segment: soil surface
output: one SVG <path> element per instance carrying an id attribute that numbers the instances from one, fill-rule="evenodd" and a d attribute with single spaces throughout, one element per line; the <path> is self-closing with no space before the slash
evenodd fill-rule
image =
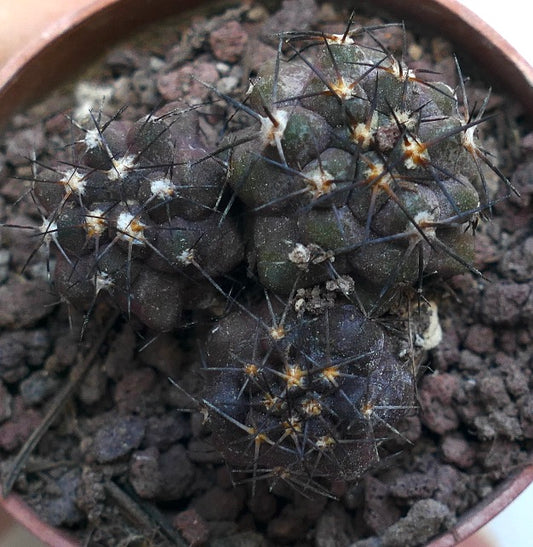
<path id="1" fill-rule="evenodd" d="M 70 143 L 71 118 L 90 107 L 97 116 L 112 116 L 126 104 L 121 120 L 136 120 L 164 103 L 185 98 L 191 103 L 206 102 L 202 130 L 214 143 L 224 129 L 224 106 L 203 82 L 214 85 L 223 92 L 240 98 L 262 62 L 276 56 L 276 41 L 271 35 L 280 30 L 325 28 L 342 33 L 349 14 L 310 0 L 288 0 L 271 15 L 260 5 L 233 8 L 209 18 L 196 16 L 186 31 L 171 21 L 114 49 L 80 81 L 14 118 L 0 145 L 0 221 L 6 225 L 0 232 L 0 456 L 4 482 L 23 443 L 42 421 L 59 391 L 72 380 L 72 371 L 81 370 L 91 350 L 97 350 L 82 382 L 33 451 L 13 487 L 50 523 L 69 530 L 82 544 L 95 546 L 174 545 L 250 546 L 283 545 L 328 547 L 421 545 L 454 525 L 458 518 L 492 492 L 502 480 L 532 461 L 533 445 L 533 238 L 532 233 L 533 139 L 519 109 L 497 91 L 492 93 L 486 113 L 498 115 L 479 127 L 494 162 L 521 194 L 495 204 L 490 221 L 482 219 L 477 228 L 477 267 L 484 276 L 462 275 L 429 290 L 437 296 L 444 340 L 430 356 L 418 390 L 420 411 L 407 419 L 403 434 L 413 443 L 356 484 L 332 484 L 336 500 L 300 492 L 281 481 L 258 481 L 252 497 L 252 484 L 233 476 L 210 444 L 209 435 L 186 393 L 168 382 L 170 376 L 191 394 L 198 390 L 201 363 L 191 329 L 156 336 L 118 314 L 102 343 L 98 338 L 114 308 L 103 296 L 88 317 L 59 300 L 50 281 L 56 253 L 38 233 L 43 217 L 31 196 L 32 158 L 45 162 Z M 450 45 L 441 39 L 424 36 L 397 26 L 382 31 L 391 50 L 415 68 L 434 70 L 446 81 L 458 83 Z M 482 102 L 489 87 L 475 75 L 469 86 L 471 106 Z M 379 24 L 382 20 L 356 16 L 357 25 Z M 487 180 L 489 187 L 499 184 L 495 174 Z M 469 76 L 468 60 L 461 60 L 464 74 Z"/>

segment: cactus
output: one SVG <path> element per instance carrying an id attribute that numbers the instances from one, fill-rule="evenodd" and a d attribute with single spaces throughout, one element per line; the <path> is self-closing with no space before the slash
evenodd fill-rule
<path id="1" fill-rule="evenodd" d="M 217 147 L 206 143 L 201 133 L 197 108 L 166 109 L 133 123 L 93 118 L 91 128 L 80 128 L 73 159 L 62 157 L 36 175 L 33 191 L 43 215 L 41 238 L 59 249 L 55 275 L 57 290 L 71 304 L 90 310 L 100 292 L 108 293 L 122 310 L 158 332 L 180 328 L 184 311 L 197 311 L 213 293 L 223 298 L 229 312 L 217 321 L 205 340 L 203 390 L 194 400 L 212 431 L 213 442 L 230 464 L 255 481 L 261 477 L 287 481 L 297 488 L 327 494 L 326 480 L 356 480 L 380 460 L 392 438 L 401 439 L 401 421 L 416 408 L 415 388 L 424 352 L 440 341 L 436 307 L 424 301 L 424 281 L 474 270 L 473 261 L 473 230 L 468 229 L 492 202 L 485 185 L 485 166 L 499 174 L 476 143 L 475 130 L 483 120 L 483 107 L 476 118 L 462 115 L 455 91 L 445 83 L 424 81 L 363 28 L 350 31 L 351 21 L 344 35 L 294 32 L 281 34 L 277 57 L 263 66 L 243 102 L 210 89 L 238 112 L 228 117 L 228 130 Z M 418 313 L 402 312 L 415 287 L 418 292 Z M 239 283 L 242 290 L 233 292 L 224 279 Z"/>
<path id="2" fill-rule="evenodd" d="M 56 286 L 65 300 L 77 307 L 90 308 L 101 291 L 109 292 L 121 309 L 156 331 L 173 330 L 181 325 L 182 312 L 200 305 L 195 295 L 206 292 L 207 280 L 230 272 L 241 262 L 243 255 L 241 236 L 233 219 L 221 215 L 215 206 L 223 197 L 224 170 L 216 160 L 207 158 L 206 146 L 199 135 L 197 113 L 190 109 L 145 117 L 132 125 L 113 119 L 103 125 L 93 118 L 94 128 L 84 130 L 76 146 L 77 161 L 58 159 L 55 165 L 46 167 L 35 182 L 35 195 L 44 211 L 43 238 L 51 238 L 60 250 L 55 273 Z"/>
<path id="3" fill-rule="evenodd" d="M 301 287 L 307 287 L 346 273 L 354 278 L 360 300 L 373 311 L 379 310 L 400 285 L 411 286 L 434 274 L 444 277 L 473 269 L 473 233 L 467 229 L 489 202 L 480 160 L 487 161 L 472 137 L 479 120 L 468 123 L 461 117 L 455 92 L 445 83 L 426 83 L 377 43 L 372 47 L 360 45 L 349 31 L 343 35 L 310 35 L 291 33 L 282 36 L 288 45 L 289 59 L 266 63 L 251 88 L 244 109 L 256 123 L 227 137 L 229 184 L 247 207 L 251 238 L 248 255 L 263 287 L 288 296 L 297 276 Z M 292 45 L 298 39 L 301 47 Z"/>
<path id="4" fill-rule="evenodd" d="M 219 149 L 228 169 L 228 182 L 246 212 L 248 266 L 256 274 L 261 288 L 277 297 L 237 311 L 220 321 L 209 336 L 205 358 L 205 387 L 199 404 L 212 431 L 213 442 L 229 463 L 255 483 L 260 478 L 288 482 L 296 488 L 327 494 L 327 480 L 356 480 L 379 462 L 392 439 L 402 440 L 402 421 L 415 407 L 415 388 L 423 353 L 440 342 L 440 329 L 434 306 L 419 305 L 416 329 L 404 319 L 390 329 L 390 317 L 398 317 L 398 304 L 405 295 L 404 287 L 417 287 L 420 292 L 427 277 L 443 278 L 468 271 L 479 274 L 472 264 L 474 230 L 469 229 L 490 205 L 482 164 L 501 175 L 476 144 L 475 129 L 483 120 L 483 108 L 474 120 L 465 119 L 453 88 L 443 83 L 426 83 L 376 41 L 372 47 L 357 44 L 357 32 L 341 35 L 290 33 L 281 35 L 277 59 L 264 64 L 242 104 L 218 94 L 248 117 L 251 124 L 227 134 Z M 423 336 L 415 335 L 424 325 L 431 325 Z M 319 306 L 313 307 L 313 297 L 318 295 Z M 412 340 L 426 340 L 417 348 Z"/>
<path id="5" fill-rule="evenodd" d="M 424 353 L 422 347 L 413 348 L 407 336 L 365 317 L 358 308 L 341 298 L 317 314 L 297 313 L 286 303 L 268 298 L 253 307 L 236 311 L 219 321 L 208 337 L 206 349 L 205 387 L 200 405 L 212 434 L 213 442 L 229 464 L 254 483 L 261 478 L 285 481 L 297 488 L 327 495 L 326 481 L 358 479 L 382 458 L 387 440 L 406 441 L 399 431 L 402 420 L 415 410 L 415 388 L 420 360 Z M 424 330 L 427 341 L 433 333 L 427 319 L 433 313 L 429 308 L 419 315 L 426 324 L 419 323 L 414 330 Z"/>

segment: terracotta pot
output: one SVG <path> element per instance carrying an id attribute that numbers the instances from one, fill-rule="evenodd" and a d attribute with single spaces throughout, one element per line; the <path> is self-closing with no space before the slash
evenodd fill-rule
<path id="1" fill-rule="evenodd" d="M 15 112 L 21 110 L 60 84 L 72 79 L 82 67 L 123 38 L 149 23 L 170 15 L 185 11 L 202 3 L 187 0 L 95 0 L 92 4 L 58 21 L 0 70 L 0 126 Z M 509 93 L 515 96 L 533 120 L 533 68 L 498 34 L 469 10 L 454 0 L 426 0 L 414 3 L 403 0 L 372 0 L 372 5 L 382 7 L 398 18 L 419 24 L 450 40 L 470 57 Z M 478 530 L 517 497 L 533 480 L 533 465 L 506 480 L 483 502 L 461 517 L 457 526 L 451 531 L 432 541 L 429 547 L 444 547 L 454 545 Z M 44 524 L 15 494 L 0 500 L 0 505 L 46 544 L 56 547 L 76 546 L 78 542 Z"/>
<path id="2" fill-rule="evenodd" d="M 0 507 L 15 520 L 24 526 L 36 537 L 47 545 L 54 547 L 76 547 L 80 544 L 65 533 L 50 526 L 41 520 L 37 514 L 16 494 L 12 494 L 7 498 L 0 497 Z"/>

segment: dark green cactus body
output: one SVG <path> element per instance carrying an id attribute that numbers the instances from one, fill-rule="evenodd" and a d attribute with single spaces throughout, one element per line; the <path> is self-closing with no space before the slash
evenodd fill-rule
<path id="1" fill-rule="evenodd" d="M 154 330 L 169 331 L 182 326 L 182 313 L 206 309 L 221 296 L 226 315 L 212 326 L 205 344 L 205 381 L 197 402 L 210 426 L 214 444 L 232 466 L 250 475 L 253 481 L 262 477 L 287 480 L 299 488 L 325 493 L 323 479 L 357 479 L 379 461 L 391 437 L 399 439 L 402 420 L 415 408 L 415 386 L 423 353 L 441 341 L 436 307 L 418 297 L 416 314 L 410 315 L 412 293 L 404 287 L 421 289 L 425 277 L 446 277 L 473 268 L 473 230 L 466 229 L 489 202 L 481 165 L 489 162 L 474 142 L 475 122 L 464 122 L 454 91 L 444 83 L 425 83 L 376 41 L 372 47 L 357 44 L 357 33 L 341 35 L 293 33 L 281 36 L 278 58 L 264 64 L 243 104 L 218 93 L 252 117 L 248 125 L 231 111 L 222 143 L 208 145 L 201 132 L 196 109 L 145 117 L 133 123 L 116 118 L 81 132 L 73 148 L 76 160 L 64 157 L 39 175 L 33 192 L 43 211 L 42 240 L 59 248 L 54 281 L 61 295 L 72 304 L 91 310 L 100 291 L 108 294 L 120 308 Z"/>
<path id="2" fill-rule="evenodd" d="M 243 259 L 243 245 L 234 220 L 217 212 L 217 203 L 222 197 L 225 171 L 217 161 L 209 158 L 205 144 L 199 135 L 197 113 L 191 111 L 169 116 L 144 118 L 133 124 L 115 120 L 85 132 L 76 147 L 80 160 L 71 168 L 61 163 L 45 172 L 46 179 L 37 186 L 36 195 L 50 219 L 46 231 L 54 240 L 64 256 L 57 264 L 56 282 L 61 295 L 73 305 L 85 308 L 92 306 L 100 290 L 111 294 L 122 310 L 139 318 L 143 323 L 156 330 L 171 330 L 180 326 L 184 299 L 183 294 L 194 283 L 211 287 L 211 276 L 220 276 L 232 271 Z"/>
<path id="3" fill-rule="evenodd" d="M 235 312 L 219 322 L 212 331 L 207 346 L 206 384 L 204 398 L 215 444 L 230 464 L 259 478 L 263 473 L 282 472 L 288 480 L 311 483 L 318 478 L 352 480 L 359 477 L 379 460 L 381 443 L 398 427 L 399 421 L 414 409 L 415 368 L 407 355 L 400 359 L 398 343 L 380 326 L 364 317 L 354 305 L 340 304 L 316 317 L 298 316 L 292 312 L 285 314 L 283 324 L 273 324 L 266 304 L 245 312 Z"/>
<path id="4" fill-rule="evenodd" d="M 298 286 L 309 286 L 320 282 L 334 271 L 364 279 L 367 288 L 361 297 L 370 303 L 401 284 L 411 285 L 445 265 L 440 274 L 449 275 L 464 271 L 472 256 L 472 237 L 464 230 L 479 210 L 482 185 L 478 164 L 464 143 L 465 130 L 453 90 L 444 84 L 424 84 L 415 74 L 381 49 L 358 46 L 351 38 L 325 36 L 298 51 L 294 47 L 290 60 L 265 64 L 251 91 L 248 102 L 256 109 L 258 123 L 239 137 L 246 142 L 234 148 L 229 159 L 229 183 L 254 216 L 250 256 L 264 287 L 288 295 L 293 288 L 285 278 L 304 268 L 293 263 L 291 253 L 295 246 L 317 247 L 330 254 L 331 268 L 310 266 L 299 278 Z"/>

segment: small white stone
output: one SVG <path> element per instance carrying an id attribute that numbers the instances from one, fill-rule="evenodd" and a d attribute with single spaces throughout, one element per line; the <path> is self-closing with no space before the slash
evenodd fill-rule
<path id="1" fill-rule="evenodd" d="M 225 76 L 230 72 L 231 68 L 229 64 L 221 62 L 217 62 L 215 66 L 216 70 L 218 71 L 220 75 Z"/>
<path id="2" fill-rule="evenodd" d="M 233 76 L 227 76 L 222 78 L 218 81 L 217 88 L 219 92 L 224 94 L 228 94 L 235 90 L 239 86 L 239 81 L 237 77 Z"/>
<path id="3" fill-rule="evenodd" d="M 160 70 L 165 67 L 165 61 L 162 59 L 156 56 L 151 56 L 149 60 L 149 66 L 150 70 L 154 72 L 158 72 Z"/>
<path id="4" fill-rule="evenodd" d="M 425 350 L 430 350 L 436 347 L 441 343 L 443 335 L 439 319 L 437 304 L 432 300 L 429 304 L 428 316 L 429 314 L 429 324 L 424 332 L 415 336 L 415 344 Z"/>

